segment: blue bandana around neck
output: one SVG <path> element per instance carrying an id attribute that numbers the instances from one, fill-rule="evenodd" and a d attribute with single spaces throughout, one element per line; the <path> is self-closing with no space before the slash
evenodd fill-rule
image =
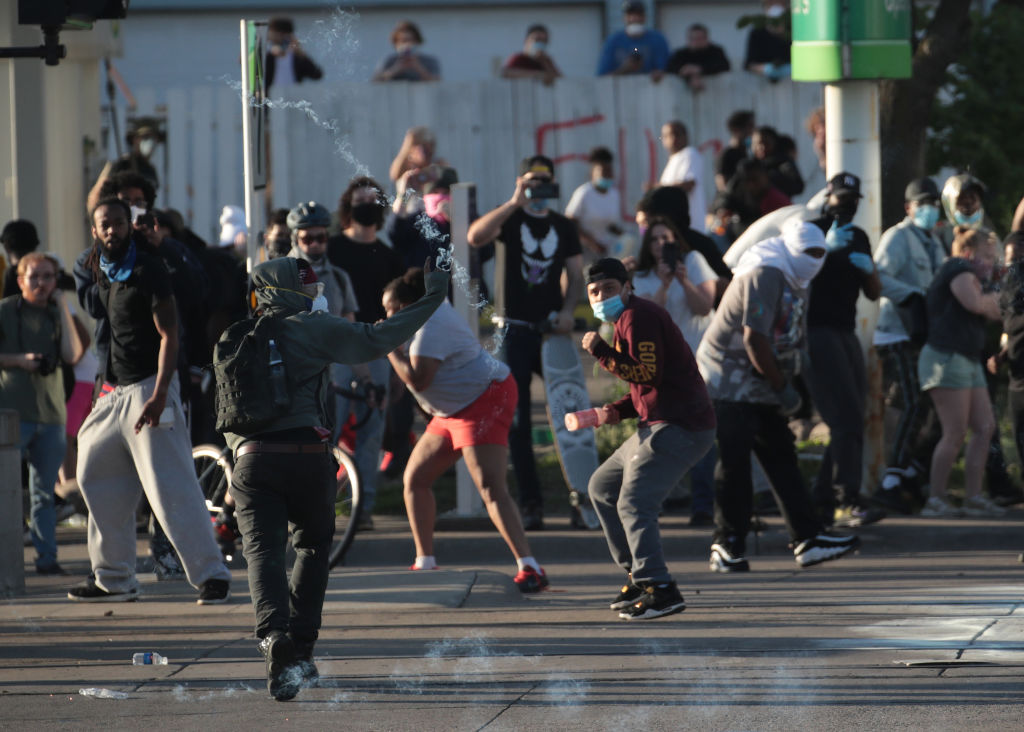
<path id="1" fill-rule="evenodd" d="M 101 254 L 100 261 L 100 268 L 111 281 L 124 282 L 130 277 L 136 261 L 137 253 L 135 241 L 131 241 L 127 251 L 123 257 L 117 261 L 108 260 L 105 255 Z"/>

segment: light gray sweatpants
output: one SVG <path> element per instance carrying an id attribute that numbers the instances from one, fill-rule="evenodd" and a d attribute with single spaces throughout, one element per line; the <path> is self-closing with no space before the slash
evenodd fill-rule
<path id="1" fill-rule="evenodd" d="M 631 574 L 633 583 L 658 583 L 672 580 L 663 555 L 658 522 L 659 513 L 664 498 L 676 483 L 707 453 L 714 441 L 715 429 L 691 432 L 670 423 L 639 426 L 636 433 L 625 441 L 594 473 L 589 482 L 588 491 L 603 528 L 613 560 Z"/>
<path id="2" fill-rule="evenodd" d="M 189 582 L 197 588 L 208 579 L 232 579 L 215 541 L 209 513 L 195 475 L 188 432 L 180 399 L 177 378 L 173 379 L 162 421 L 158 427 L 145 426 L 135 435 L 134 428 L 146 400 L 153 394 L 156 375 L 135 384 L 118 387 L 98 400 L 81 427 L 78 437 L 78 480 L 89 511 L 88 530 L 88 550 L 97 585 L 108 592 L 126 592 L 136 587 L 136 511 L 141 491 L 145 492 L 154 513 L 181 559 Z"/>

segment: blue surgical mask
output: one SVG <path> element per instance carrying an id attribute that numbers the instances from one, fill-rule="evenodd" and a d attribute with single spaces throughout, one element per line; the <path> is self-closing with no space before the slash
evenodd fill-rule
<path id="1" fill-rule="evenodd" d="M 608 178 L 598 178 L 593 184 L 598 190 L 605 191 L 609 190 L 613 187 L 615 182 L 614 179 Z"/>
<path id="2" fill-rule="evenodd" d="M 743 139 L 744 146 L 748 153 L 752 152 L 752 136 L 748 136 Z"/>
<path id="3" fill-rule="evenodd" d="M 533 41 L 531 45 L 531 55 L 538 56 L 546 50 L 547 43 L 543 41 Z"/>
<path id="4" fill-rule="evenodd" d="M 981 208 L 980 208 L 972 214 L 966 216 L 958 210 L 954 211 L 953 217 L 956 224 L 963 226 L 973 227 L 981 222 L 983 213 Z"/>
<path id="5" fill-rule="evenodd" d="M 541 198 L 533 198 L 528 201 L 526 205 L 533 213 L 544 213 L 548 207 L 548 203 L 547 199 Z"/>
<path id="6" fill-rule="evenodd" d="M 936 224 L 939 217 L 939 210 L 937 206 L 930 204 L 919 204 L 914 213 L 912 218 L 914 225 L 929 232 Z"/>
<path id="7" fill-rule="evenodd" d="M 619 317 L 625 309 L 625 303 L 620 295 L 618 295 L 592 304 L 592 309 L 595 317 L 604 322 L 610 323 L 614 323 Z"/>

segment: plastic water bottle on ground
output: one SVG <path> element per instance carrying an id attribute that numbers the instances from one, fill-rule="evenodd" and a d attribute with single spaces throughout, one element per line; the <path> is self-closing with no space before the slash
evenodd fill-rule
<path id="1" fill-rule="evenodd" d="M 142 652 L 133 654 L 132 661 L 133 665 L 168 665 L 168 659 L 160 654 L 155 652 Z"/>
<path id="2" fill-rule="evenodd" d="M 128 699 L 129 695 L 124 692 L 117 691 L 101 688 L 84 688 L 79 690 L 79 694 L 83 696 L 107 699 Z"/>

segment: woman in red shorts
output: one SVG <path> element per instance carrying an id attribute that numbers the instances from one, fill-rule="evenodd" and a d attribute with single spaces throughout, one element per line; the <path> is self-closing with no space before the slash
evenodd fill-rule
<path id="1" fill-rule="evenodd" d="M 411 569 L 432 569 L 437 567 L 433 552 L 433 530 L 437 512 L 431 485 L 462 456 L 491 518 L 517 560 L 518 572 L 514 581 L 522 592 L 537 592 L 548 586 L 547 576 L 531 554 L 516 505 L 507 491 L 506 479 L 509 429 L 515 412 L 517 389 L 507 366 L 491 357 L 448 302 L 444 302 L 408 344 L 388 355 L 394 369 L 432 419 L 413 450 L 404 473 L 404 498 L 418 555 Z M 420 298 L 425 290 L 422 270 L 415 268 L 389 283 L 384 290 L 383 305 L 389 317 Z"/>

